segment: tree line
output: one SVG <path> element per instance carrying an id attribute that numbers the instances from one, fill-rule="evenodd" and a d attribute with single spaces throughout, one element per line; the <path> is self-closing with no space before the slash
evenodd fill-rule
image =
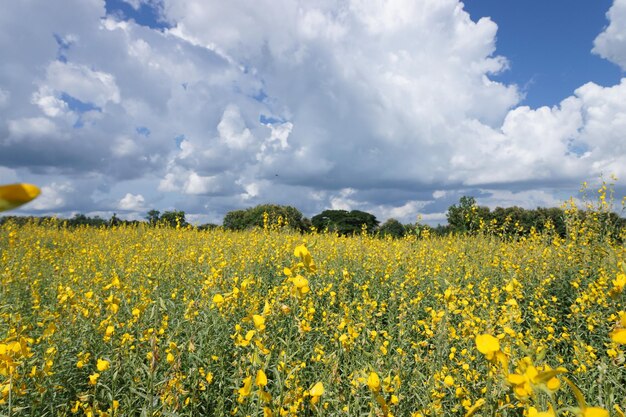
<path id="1" fill-rule="evenodd" d="M 289 228 L 303 233 L 316 232 L 328 232 L 346 236 L 364 233 L 388 237 L 399 238 L 410 234 L 419 235 L 423 234 L 438 235 L 489 232 L 503 236 L 519 237 L 529 235 L 533 230 L 540 233 L 548 228 L 564 238 L 567 232 L 567 212 L 561 208 L 546 208 L 526 209 L 515 206 L 506 208 L 498 207 L 492 210 L 484 206 L 478 206 L 475 199 L 469 196 L 462 196 L 458 203 L 449 207 L 446 214 L 447 224 L 434 227 L 418 223 L 404 224 L 392 218 L 381 224 L 373 214 L 358 210 L 326 210 L 308 219 L 296 207 L 273 204 L 264 204 L 245 209 L 229 211 L 225 216 L 222 225 L 210 223 L 195 226 L 189 225 L 184 211 L 174 210 L 161 212 L 154 209 L 147 212 L 145 221 L 131 220 L 122 220 L 114 213 L 110 219 L 104 219 L 98 216 L 90 217 L 80 213 L 71 218 L 53 220 L 61 226 L 70 227 L 86 226 L 101 227 L 143 224 L 165 227 L 192 227 L 203 230 L 221 227 L 228 230 L 239 231 L 257 228 Z M 595 213 L 601 223 L 612 229 L 616 237 L 622 229 L 626 228 L 626 220 L 613 212 Z M 16 224 L 23 224 L 30 221 L 42 222 L 50 218 L 35 217 L 5 216 L 0 218 L 0 225 L 11 219 Z M 584 218 L 590 213 L 583 211 L 579 214 Z"/>

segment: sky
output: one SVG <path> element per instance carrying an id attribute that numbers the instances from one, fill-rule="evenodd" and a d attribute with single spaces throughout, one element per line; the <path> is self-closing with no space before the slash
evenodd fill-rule
<path id="1" fill-rule="evenodd" d="M 404 222 L 445 223 L 445 211 L 463 195 L 473 195 L 481 206 L 556 206 L 577 193 L 583 180 L 594 184 L 615 174 L 618 196 L 626 192 L 626 0 L 525 0 L 317 0 L 208 1 L 204 0 L 59 0 L 55 1 L 4 2 L 0 16 L 0 178 L 0 183 L 30 182 L 41 186 L 43 195 L 14 214 L 72 216 L 76 213 L 141 220 L 149 210 L 184 210 L 192 223 L 221 223 L 225 212 L 265 203 L 293 205 L 310 217 L 326 209 L 359 209 L 375 214 L 381 222 L 392 217 Z"/>

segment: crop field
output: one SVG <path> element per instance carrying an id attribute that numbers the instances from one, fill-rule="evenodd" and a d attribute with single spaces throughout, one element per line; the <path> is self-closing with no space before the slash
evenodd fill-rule
<path id="1" fill-rule="evenodd" d="M 567 238 L 550 231 L 513 239 L 486 233 L 450 237 L 414 236 L 393 240 L 367 236 L 341 237 L 330 234 L 303 235 L 271 227 L 243 232 L 159 227 L 63 228 L 53 222 L 20 226 L 8 222 L 0 230 L 0 415 L 9 416 L 502 416 L 623 416 L 626 409 L 625 245 L 603 233 L 600 222 L 587 215 L 586 221 L 571 221 Z"/>

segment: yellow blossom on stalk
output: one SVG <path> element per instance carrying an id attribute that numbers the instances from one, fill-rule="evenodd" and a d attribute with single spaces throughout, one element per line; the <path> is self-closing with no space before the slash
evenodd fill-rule
<path id="1" fill-rule="evenodd" d="M 312 404 L 316 404 L 319 400 L 319 399 L 324 393 L 325 392 L 324 387 L 322 382 L 318 382 L 310 389 L 309 394 L 311 397 L 311 402 Z"/>
<path id="2" fill-rule="evenodd" d="M 265 323 L 265 317 L 258 315 L 254 314 L 256 315 L 253 315 L 253 321 L 254 325 L 257 330 L 262 331 L 266 328 Z"/>
<path id="3" fill-rule="evenodd" d="M 616 295 L 622 292 L 626 286 L 626 273 L 618 273 L 615 279 L 612 281 L 613 287 L 611 290 L 611 294 Z"/>
<path id="4" fill-rule="evenodd" d="M 115 327 L 112 325 L 108 325 L 105 330 L 105 339 L 110 339 L 113 334 L 115 330 Z"/>
<path id="5" fill-rule="evenodd" d="M 214 303 L 219 306 L 220 305 L 225 301 L 223 296 L 220 294 L 215 294 L 212 299 L 213 303 Z"/>
<path id="6" fill-rule="evenodd" d="M 449 375 L 447 375 L 444 379 L 444 384 L 449 387 L 451 387 L 454 385 L 454 381 L 455 382 L 453 377 Z"/>
<path id="7" fill-rule="evenodd" d="M 468 408 L 466 412 L 465 417 L 470 417 L 476 413 L 485 403 L 487 401 L 483 398 L 481 398 Z"/>
<path id="8" fill-rule="evenodd" d="M 308 283 L 309 284 L 307 279 L 300 275 L 298 275 L 294 278 L 293 279 L 293 283 L 295 287 L 296 291 L 298 295 L 303 295 L 309 292 L 310 290 Z"/>
<path id="9" fill-rule="evenodd" d="M 11 210 L 29 202 L 38 196 L 41 191 L 37 186 L 31 184 L 21 183 L 19 184 L 0 185 L 0 211 Z"/>
<path id="10" fill-rule="evenodd" d="M 610 333 L 609 335 L 612 341 L 619 344 L 626 344 L 626 312 L 619 312 L 620 317 L 620 321 L 617 328 Z"/>
<path id="11" fill-rule="evenodd" d="M 380 383 L 380 379 L 377 373 L 375 372 L 371 372 L 368 377 L 367 380 L 367 384 L 370 389 L 374 392 L 378 392 L 379 391 L 381 387 Z"/>
<path id="12" fill-rule="evenodd" d="M 554 370 L 548 367 L 544 370 L 537 369 L 533 364 L 529 357 L 524 357 L 520 363 L 517 370 L 518 372 L 507 375 L 507 382 L 512 385 L 515 395 L 521 399 L 525 399 L 532 395 L 536 387 L 542 387 L 554 391 L 560 387 L 560 383 L 556 377 L 556 375 L 567 372 L 565 368 L 558 368 Z"/>
<path id="13" fill-rule="evenodd" d="M 100 376 L 100 374 L 96 372 L 96 373 L 89 375 L 89 384 L 92 385 L 96 385 L 97 382 Z"/>
<path id="14" fill-rule="evenodd" d="M 110 366 L 110 362 L 108 360 L 102 359 L 98 359 L 97 362 L 97 370 L 101 372 L 108 370 Z"/>
<path id="15" fill-rule="evenodd" d="M 240 403 L 244 401 L 245 397 L 247 397 L 250 395 L 252 387 L 252 378 L 253 377 L 249 376 L 245 378 L 244 378 L 242 387 L 238 389 L 239 398 L 238 400 Z"/>
<path id="16" fill-rule="evenodd" d="M 262 369 L 259 369 L 257 372 L 255 382 L 257 386 L 262 387 L 266 386 L 268 382 L 267 379 L 267 377 L 265 373 Z"/>
<path id="17" fill-rule="evenodd" d="M 306 246 L 302 245 L 298 245 L 294 251 L 294 255 L 300 258 L 301 262 L 297 265 L 304 267 L 307 272 L 315 273 L 317 269 L 315 264 Z"/>
<path id="18" fill-rule="evenodd" d="M 499 340 L 495 337 L 489 334 L 481 334 L 477 335 L 475 340 L 476 342 L 477 349 L 482 353 L 490 360 L 494 357 L 495 353 L 500 350 L 500 345 Z"/>

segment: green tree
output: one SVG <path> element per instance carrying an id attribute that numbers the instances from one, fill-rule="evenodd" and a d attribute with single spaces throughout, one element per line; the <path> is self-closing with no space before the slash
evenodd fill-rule
<path id="1" fill-rule="evenodd" d="M 450 206 L 446 215 L 449 226 L 453 232 L 465 233 L 477 230 L 481 219 L 486 220 L 488 219 L 490 213 L 488 207 L 478 206 L 474 197 L 468 196 L 462 196 L 460 199 L 459 204 Z"/>
<path id="2" fill-rule="evenodd" d="M 378 230 L 381 236 L 390 236 L 394 238 L 400 238 L 404 236 L 406 232 L 406 227 L 397 220 L 393 218 L 389 218 L 386 222 L 382 224 Z"/>
<path id="3" fill-rule="evenodd" d="M 145 217 L 149 224 L 154 226 L 155 225 L 159 222 L 160 218 L 160 211 L 153 209 L 149 211 Z"/>
<path id="4" fill-rule="evenodd" d="M 370 233 L 375 231 L 379 223 L 375 216 L 369 213 L 358 210 L 346 211 L 348 210 L 326 210 L 321 213 L 312 217 L 311 221 L 313 226 L 319 231 L 328 230 L 332 232 L 336 232 L 342 235 L 351 235 L 362 231 L 364 225 Z"/>
<path id="5" fill-rule="evenodd" d="M 291 206 L 286 206 L 271 204 L 262 204 L 254 207 L 242 210 L 235 210 L 227 213 L 224 219 L 223 224 L 224 228 L 232 230 L 244 230 L 256 227 L 264 227 L 265 223 L 265 216 L 267 216 L 267 224 L 268 226 L 281 224 L 296 230 L 304 232 L 308 230 L 308 220 L 304 218 L 301 212 L 297 209 Z"/>
<path id="6" fill-rule="evenodd" d="M 160 220 L 161 223 L 172 227 L 184 227 L 188 225 L 188 224 L 185 218 L 185 211 L 180 211 L 175 210 L 171 211 L 166 211 L 161 215 Z"/>

